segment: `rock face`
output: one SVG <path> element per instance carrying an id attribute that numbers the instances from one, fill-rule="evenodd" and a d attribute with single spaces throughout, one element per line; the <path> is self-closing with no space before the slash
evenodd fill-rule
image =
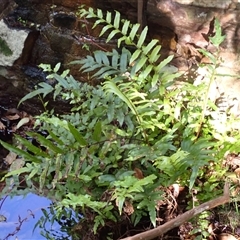
<path id="1" fill-rule="evenodd" d="M 106 44 L 96 39 L 101 29 L 92 29 L 92 23 L 84 19 L 80 19 L 76 14 L 78 6 L 81 4 L 110 11 L 119 10 L 123 17 L 128 19 L 135 23 L 139 18 L 137 8 L 139 7 L 138 0 L 107 0 L 103 1 L 93 0 L 52 0 L 50 4 L 48 0 L 0 0 L 0 13 L 1 23 L 12 30 L 9 32 L 17 31 L 21 35 L 28 36 L 25 41 L 22 53 L 15 56 L 16 61 L 1 60 L 0 66 L 13 65 L 14 66 L 0 71 L 0 93 L 5 88 L 4 94 L 0 94 L 0 99 L 1 102 L 7 101 L 6 98 L 1 99 L 1 97 L 7 93 L 6 87 L 11 85 L 10 89 L 15 86 L 24 85 L 23 91 L 16 96 L 16 100 L 20 98 L 33 88 L 35 84 L 43 79 L 42 72 L 38 69 L 37 65 L 41 63 L 46 63 L 54 65 L 61 61 L 63 67 L 71 68 L 71 72 L 75 78 L 81 81 L 87 81 L 79 71 L 79 66 L 66 66 L 70 61 L 75 60 L 89 53 L 88 47 L 93 51 L 100 48 L 109 49 L 116 43 Z M 175 58 L 173 64 L 181 70 L 187 70 L 192 64 L 207 61 L 197 51 L 197 49 L 203 47 L 212 52 L 208 37 L 213 33 L 213 22 L 215 18 L 219 19 L 226 38 L 222 46 L 221 53 L 225 60 L 222 65 L 220 70 L 224 73 L 239 74 L 240 69 L 239 56 L 240 48 L 238 43 L 240 39 L 240 3 L 236 0 L 217 0 L 213 1 L 203 0 L 148 0 L 141 17 L 142 17 L 149 28 L 149 38 L 158 38 L 163 48 L 163 57 L 170 54 L 174 54 Z M 222 84 L 231 82 L 231 86 L 235 86 L 234 93 L 238 98 L 240 87 L 236 87 L 236 78 L 229 77 L 220 80 Z M 222 91 L 226 91 L 225 84 L 221 87 Z M 18 76 L 21 76 L 21 84 Z"/>
<path id="2" fill-rule="evenodd" d="M 5 24 L 3 20 L 1 20 L 0 23 L 0 38 L 6 42 L 9 47 L 9 48 L 11 51 L 11 53 L 9 54 L 0 53 L 0 65 L 3 66 L 12 66 L 17 59 L 21 56 L 24 46 L 25 41 L 28 35 L 28 32 L 25 30 L 19 30 L 11 29 Z"/>
<path id="3" fill-rule="evenodd" d="M 205 7 L 209 7 L 213 8 L 213 7 L 217 8 L 221 8 L 225 9 L 229 8 L 231 4 L 235 3 L 238 1 L 226 0 L 225 1 L 219 0 L 212 1 L 204 0 L 172 0 L 175 2 L 181 4 L 196 6 Z"/>

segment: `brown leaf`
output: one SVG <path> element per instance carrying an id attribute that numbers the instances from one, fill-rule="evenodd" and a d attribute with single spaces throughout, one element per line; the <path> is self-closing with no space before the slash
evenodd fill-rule
<path id="1" fill-rule="evenodd" d="M 126 200 L 125 202 L 125 206 L 123 208 L 124 212 L 128 214 L 128 215 L 132 215 L 134 213 L 134 209 L 132 204 L 131 203 L 131 202 Z"/>
<path id="2" fill-rule="evenodd" d="M 27 117 L 25 117 L 21 119 L 18 123 L 16 127 L 16 129 L 18 129 L 24 125 L 27 125 L 25 124 L 29 123 L 30 119 Z"/>
<path id="3" fill-rule="evenodd" d="M 236 170 L 234 171 L 237 176 L 240 177 L 240 168 L 236 168 L 238 169 L 234 169 Z"/>
<path id="4" fill-rule="evenodd" d="M 4 161 L 10 165 L 12 164 L 12 162 L 16 160 L 17 154 L 13 153 L 14 152 L 9 152 L 9 153 L 4 160 L 6 160 Z"/>
<path id="5" fill-rule="evenodd" d="M 138 179 L 143 179 L 144 177 L 142 171 L 138 168 L 134 168 L 134 173 L 135 171 L 134 176 Z"/>
<path id="6" fill-rule="evenodd" d="M 238 239 L 233 236 L 233 235 L 226 233 L 220 233 L 222 234 L 218 235 L 218 239 L 221 240 L 236 240 Z"/>

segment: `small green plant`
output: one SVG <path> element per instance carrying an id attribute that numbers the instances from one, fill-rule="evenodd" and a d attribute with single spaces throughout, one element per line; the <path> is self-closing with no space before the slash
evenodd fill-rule
<path id="1" fill-rule="evenodd" d="M 174 56 L 170 56 L 163 61 L 159 61 L 161 47 L 156 40 L 147 41 L 147 26 L 139 36 L 139 24 L 132 24 L 127 20 L 123 20 L 118 12 L 105 14 L 100 10 L 80 9 L 80 17 L 97 19 L 94 26 L 105 24 L 100 35 L 107 34 L 107 42 L 118 34 L 118 51 L 114 49 L 110 52 L 98 51 L 70 64 L 81 64 L 80 70 L 92 74 L 92 78 L 99 78 L 100 84 L 94 86 L 76 81 L 67 70 L 59 75 L 60 63 L 52 69 L 50 65 L 40 65 L 44 71 L 49 73 L 48 77 L 56 80 L 55 87 L 44 82 L 39 84 L 37 89 L 25 96 L 20 103 L 38 95 L 44 97 L 49 94 L 53 94 L 53 99 L 60 97 L 72 104 L 71 112 L 64 115 L 58 115 L 48 111 L 37 117 L 36 127 L 48 132 L 47 138 L 36 132 L 28 132 L 27 135 L 36 139 L 40 147 L 35 146 L 22 137 L 16 136 L 16 140 L 25 148 L 21 149 L 1 141 L 3 146 L 23 157 L 26 163 L 24 167 L 7 173 L 5 178 L 14 177 L 24 173 L 29 191 L 43 193 L 58 202 L 56 209 L 59 218 L 64 208 L 72 208 L 85 216 L 81 221 L 87 223 L 82 231 L 91 233 L 92 239 L 106 226 L 117 226 L 127 219 L 128 223 L 135 226 L 140 223 L 142 218 L 147 216 L 153 227 L 157 226 L 157 205 L 162 202 L 166 203 L 168 198 L 165 189 L 175 183 L 187 187 L 190 191 L 198 187 L 198 198 L 205 196 L 204 201 L 213 198 L 219 191 L 212 191 L 207 183 L 201 188 L 195 180 L 201 181 L 210 172 L 219 171 L 223 157 L 231 143 L 223 133 L 218 133 L 221 139 L 221 145 L 215 137 L 216 129 L 210 124 L 210 120 L 205 114 L 205 110 L 212 111 L 217 107 L 210 103 L 206 92 L 216 74 L 218 55 L 213 55 L 202 49 L 202 53 L 210 56 L 213 62 L 209 67 L 210 83 L 196 86 L 190 83 L 176 84 L 177 79 L 181 74 L 171 71 L 168 65 Z M 221 189 L 221 179 L 224 172 L 217 172 L 219 177 L 205 178 L 206 183 L 210 182 L 216 190 Z M 209 40 L 217 49 L 223 38 L 220 33 L 220 28 L 216 20 L 216 35 Z M 112 229 L 108 238 L 118 239 L 116 234 Z M 17 180 L 13 188 L 18 189 Z"/>
<path id="2" fill-rule="evenodd" d="M 6 41 L 0 37 L 0 52 L 4 54 L 6 56 L 11 56 L 13 53 L 11 49 L 9 47 Z"/>

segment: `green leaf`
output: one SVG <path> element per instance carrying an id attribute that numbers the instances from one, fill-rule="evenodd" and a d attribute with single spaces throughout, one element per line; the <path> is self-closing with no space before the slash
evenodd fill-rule
<path id="1" fill-rule="evenodd" d="M 99 183 L 101 186 L 108 184 L 106 185 L 108 185 L 116 180 L 116 177 L 114 175 L 110 174 L 106 174 L 102 175 L 98 177 Z"/>
<path id="2" fill-rule="evenodd" d="M 128 63 L 129 63 L 128 61 L 130 56 L 130 52 L 125 48 L 123 48 L 122 51 L 122 53 L 120 57 L 120 68 L 121 72 L 125 72 L 127 71 Z"/>
<path id="3" fill-rule="evenodd" d="M 130 59 L 129 62 L 129 64 L 132 64 L 139 56 L 142 52 L 141 49 L 137 49 L 133 54 Z"/>
<path id="4" fill-rule="evenodd" d="M 1 181 L 8 177 L 19 175 L 23 173 L 27 173 L 32 171 L 32 169 L 27 167 L 22 167 L 22 168 L 11 171 L 6 174 L 3 178 L 2 180 L 1 178 Z"/>
<path id="5" fill-rule="evenodd" d="M 118 209 L 121 216 L 122 213 L 123 205 L 125 201 L 125 197 L 121 196 L 120 196 L 116 199 L 117 201 L 118 205 Z"/>
<path id="6" fill-rule="evenodd" d="M 158 40 L 154 39 L 147 45 L 147 46 L 143 48 L 143 52 L 146 56 L 158 42 Z"/>
<path id="7" fill-rule="evenodd" d="M 104 67 L 103 67 L 94 74 L 93 77 L 96 77 L 100 79 L 103 78 L 105 78 L 114 74 L 120 73 L 119 72 L 119 71 L 108 66 Z"/>
<path id="8" fill-rule="evenodd" d="M 101 9 L 97 9 L 97 14 L 98 18 L 102 19 L 103 17 L 103 13 Z M 91 11 L 89 8 L 89 13 Z M 92 10 L 93 12 L 93 9 Z"/>
<path id="9" fill-rule="evenodd" d="M 93 141 L 94 140 L 97 142 L 101 140 L 102 132 L 102 125 L 100 121 L 96 123 L 94 127 L 93 137 Z"/>
<path id="10" fill-rule="evenodd" d="M 9 47 L 7 43 L 4 39 L 0 37 L 0 52 L 4 54 L 6 56 L 11 56 L 13 53 L 11 49 Z"/>
<path id="11" fill-rule="evenodd" d="M 50 156 L 45 152 L 43 152 L 41 148 L 35 146 L 29 141 L 17 135 L 15 135 L 15 138 L 20 142 L 26 147 L 28 151 L 30 151 L 35 155 L 44 157 L 48 158 Z"/>
<path id="12" fill-rule="evenodd" d="M 190 191 L 193 187 L 196 179 L 198 175 L 198 169 L 200 168 L 196 167 L 193 167 L 192 169 L 192 173 L 190 177 L 189 189 Z"/>
<path id="13" fill-rule="evenodd" d="M 28 170 L 31 171 L 27 178 L 27 180 L 29 180 L 35 176 L 37 173 L 38 175 L 39 169 L 39 168 L 40 167 L 36 166 L 31 169 Z"/>
<path id="14" fill-rule="evenodd" d="M 156 62 L 159 58 L 160 56 L 159 51 L 160 53 L 161 47 L 160 45 L 157 45 L 152 51 L 149 57 L 149 62 L 152 63 Z"/>
<path id="15" fill-rule="evenodd" d="M 106 20 L 109 24 L 110 22 L 111 24 L 112 16 L 111 12 L 107 12 L 106 19 Z"/>
<path id="16" fill-rule="evenodd" d="M 50 161 L 46 161 L 43 171 L 42 171 L 40 176 L 39 179 L 39 190 L 41 193 L 43 189 L 45 185 L 45 184 L 49 169 L 50 163 Z"/>
<path id="17" fill-rule="evenodd" d="M 142 48 L 143 44 L 145 41 L 147 35 L 148 29 L 147 25 L 143 30 L 139 38 L 137 45 L 138 48 Z"/>
<path id="18" fill-rule="evenodd" d="M 114 49 L 113 48 L 112 55 L 112 67 L 117 68 L 118 66 L 118 62 L 119 56 L 118 52 Z"/>
<path id="19" fill-rule="evenodd" d="M 38 65 L 40 69 L 41 68 L 42 68 L 44 72 L 52 72 L 52 69 L 50 64 L 40 64 Z"/>
<path id="20" fill-rule="evenodd" d="M 109 60 L 107 54 L 105 52 L 98 50 L 100 51 L 95 51 L 94 54 L 96 61 L 100 64 L 102 63 L 108 66 L 109 66 L 110 62 L 109 64 Z"/>
<path id="21" fill-rule="evenodd" d="M 46 139 L 44 135 L 43 137 L 42 135 L 35 132 L 27 132 L 27 136 L 28 135 L 36 139 L 36 141 L 38 141 L 40 145 L 47 147 L 47 149 L 51 150 L 55 153 L 64 153 L 64 149 L 62 149 L 53 144 L 50 140 Z"/>
<path id="22" fill-rule="evenodd" d="M 0 141 L 0 142 L 2 146 L 10 151 L 14 152 L 15 153 L 24 158 L 25 161 L 28 161 L 36 163 L 40 163 L 43 161 L 37 157 L 30 154 L 25 151 L 14 146 L 1 140 Z"/>
<path id="23" fill-rule="evenodd" d="M 127 37 L 126 36 L 122 36 L 122 37 L 118 39 L 118 45 L 117 43 L 118 48 L 120 48 L 122 40 L 123 41 L 127 42 L 126 41 Z"/>
<path id="24" fill-rule="evenodd" d="M 199 49 L 198 51 L 204 55 L 205 56 L 209 58 L 213 64 L 215 64 L 217 60 L 215 56 L 211 53 L 204 49 Z"/>
<path id="25" fill-rule="evenodd" d="M 49 127 L 48 130 L 47 128 L 48 133 L 53 140 L 60 145 L 64 145 L 64 142 L 58 137 L 60 136 L 58 136 L 51 131 Z"/>
<path id="26" fill-rule="evenodd" d="M 31 92 L 26 95 L 19 101 L 18 106 L 23 102 L 36 96 L 42 94 L 45 96 L 53 91 L 55 89 L 52 87 L 48 87 L 51 85 L 46 84 L 49 86 L 46 88 L 42 88 L 35 90 Z"/>
<path id="27" fill-rule="evenodd" d="M 106 92 L 110 92 L 115 94 L 125 102 L 135 115 L 137 115 L 137 111 L 134 105 L 128 97 L 122 92 L 121 91 L 114 82 L 106 81 L 104 84 L 104 90 L 105 88 Z"/>
<path id="28" fill-rule="evenodd" d="M 159 73 L 161 69 L 167 65 L 167 64 L 171 62 L 174 56 L 172 55 L 169 56 L 158 64 L 158 65 L 155 69 L 156 72 Z"/>
<path id="29" fill-rule="evenodd" d="M 152 70 L 154 66 L 149 64 L 146 68 L 146 69 L 143 70 L 142 75 L 143 73 L 143 78 L 146 79 Z"/>
<path id="30" fill-rule="evenodd" d="M 132 42 L 134 41 L 134 37 L 135 38 L 137 33 L 140 26 L 140 24 L 134 24 L 130 32 L 129 37 L 130 37 Z"/>
<path id="31" fill-rule="evenodd" d="M 145 56 L 141 56 L 143 57 L 139 60 L 141 61 L 138 61 L 136 65 L 135 72 L 136 74 L 140 69 L 141 71 L 141 69 L 147 61 L 147 57 Z"/>
<path id="32" fill-rule="evenodd" d="M 152 223 L 154 228 L 156 227 L 156 213 L 155 204 L 149 203 L 148 205 L 148 209 L 151 222 Z"/>
<path id="33" fill-rule="evenodd" d="M 99 35 L 99 37 L 100 37 L 108 30 L 112 28 L 112 26 L 111 25 L 107 25 L 103 27 Z"/>
<path id="34" fill-rule="evenodd" d="M 55 72 L 53 73 L 57 73 L 60 68 L 61 64 L 60 62 L 56 64 L 53 70 Z"/>
<path id="35" fill-rule="evenodd" d="M 109 105 L 107 113 L 108 119 L 109 120 L 107 121 L 112 122 L 115 116 L 114 113 L 115 115 L 115 108 L 114 104 L 110 104 L 110 107 Z"/>
<path id="36" fill-rule="evenodd" d="M 214 36 L 213 37 L 209 37 L 210 40 L 214 46 L 219 47 L 219 46 L 224 40 L 225 38 L 226 37 L 222 35 L 222 29 L 221 31 L 220 21 L 217 19 L 215 19 L 214 23 L 214 27 L 216 32 Z"/>
<path id="37" fill-rule="evenodd" d="M 159 74 L 155 73 L 153 77 L 152 76 L 151 86 L 154 87 L 155 87 L 157 83 L 159 80 Z M 162 87 L 163 87 L 163 86 L 162 85 Z M 161 95 L 162 95 L 162 94 L 161 93 Z"/>
<path id="38" fill-rule="evenodd" d="M 127 35 L 128 29 L 129 29 L 130 21 L 126 20 L 125 19 L 122 29 L 122 33 L 123 35 Z"/>
<path id="39" fill-rule="evenodd" d="M 76 128 L 70 123 L 68 123 L 68 126 L 69 130 L 77 141 L 78 142 L 79 142 L 81 146 L 86 146 L 87 144 L 87 142 L 86 141 Z"/>
<path id="40" fill-rule="evenodd" d="M 115 29 L 119 29 L 120 22 L 121 18 L 120 13 L 117 11 L 115 11 L 115 16 L 113 26 L 114 24 Z"/>
<path id="41" fill-rule="evenodd" d="M 57 74 L 51 74 L 51 76 L 53 76 L 63 88 L 67 89 L 71 88 L 71 87 L 67 81 L 66 80 L 66 79 L 61 76 Z"/>

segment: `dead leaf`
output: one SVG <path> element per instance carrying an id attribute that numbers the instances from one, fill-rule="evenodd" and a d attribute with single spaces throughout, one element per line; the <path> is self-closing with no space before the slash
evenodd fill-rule
<path id="1" fill-rule="evenodd" d="M 143 179 L 144 177 L 142 171 L 138 168 L 134 168 L 134 173 L 135 171 L 134 176 L 138 179 Z"/>
<path id="2" fill-rule="evenodd" d="M 21 118 L 28 117 L 28 115 L 25 111 L 21 111 L 19 115 L 20 115 Z"/>
<path id="3" fill-rule="evenodd" d="M 14 152 L 9 152 L 9 153 L 6 157 L 5 159 L 4 157 L 5 162 L 9 164 L 9 165 L 13 164 L 11 163 L 16 160 L 17 154 L 13 153 Z"/>
<path id="4" fill-rule="evenodd" d="M 23 167 L 25 163 L 24 159 L 20 158 L 16 158 L 18 159 L 15 159 L 11 165 L 10 169 L 8 170 L 12 171 L 17 170 Z"/>
<path id="5" fill-rule="evenodd" d="M 124 212 L 128 214 L 128 215 L 132 215 L 134 213 L 134 209 L 132 204 L 131 203 L 131 202 L 126 200 L 125 202 L 125 206 L 123 208 Z"/>
<path id="6" fill-rule="evenodd" d="M 238 169 L 234 169 L 236 170 L 234 171 L 237 176 L 240 177 L 240 168 L 236 168 Z"/>
<path id="7" fill-rule="evenodd" d="M 173 190 L 172 193 L 173 191 L 173 195 L 176 199 L 178 197 L 180 192 L 180 188 L 179 184 L 173 184 L 172 186 Z"/>
<path id="8" fill-rule="evenodd" d="M 30 120 L 29 117 L 25 117 L 21 119 L 18 123 L 16 127 L 16 129 L 18 129 L 24 125 L 28 123 L 29 123 Z"/>
<path id="9" fill-rule="evenodd" d="M 236 240 L 238 239 L 233 236 L 233 235 L 226 233 L 220 233 L 222 234 L 218 235 L 218 239 L 221 240 Z"/>

